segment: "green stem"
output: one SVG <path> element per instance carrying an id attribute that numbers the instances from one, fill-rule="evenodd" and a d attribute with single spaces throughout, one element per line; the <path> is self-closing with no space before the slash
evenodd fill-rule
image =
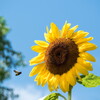
<path id="1" fill-rule="evenodd" d="M 68 100 L 71 100 L 72 90 L 72 86 L 69 87 L 68 96 Z"/>

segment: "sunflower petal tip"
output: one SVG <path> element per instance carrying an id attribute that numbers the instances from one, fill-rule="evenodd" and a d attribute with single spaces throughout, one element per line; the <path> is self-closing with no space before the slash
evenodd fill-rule
<path id="1" fill-rule="evenodd" d="M 48 34 L 49 30 L 48 26 L 46 26 L 46 27 L 46 31 Z"/>
<path id="2" fill-rule="evenodd" d="M 97 48 L 98 48 L 97 44 L 96 47 Z"/>
<path id="3" fill-rule="evenodd" d="M 96 59 L 94 59 L 94 62 L 96 62 Z"/>
<path id="4" fill-rule="evenodd" d="M 94 44 L 94 50 L 98 48 L 98 46 Z"/>
<path id="5" fill-rule="evenodd" d="M 34 40 L 35 44 L 37 40 Z"/>
<path id="6" fill-rule="evenodd" d="M 51 21 L 50 26 L 54 25 L 54 22 L 52 22 Z"/>
<path id="7" fill-rule="evenodd" d="M 29 65 L 32 66 L 31 62 Z"/>
<path id="8" fill-rule="evenodd" d="M 31 65 L 31 60 L 29 60 L 29 65 Z"/>
<path id="9" fill-rule="evenodd" d="M 79 27 L 79 25 L 76 25 L 76 27 Z"/>
<path id="10" fill-rule="evenodd" d="M 33 46 L 32 46 L 29 48 L 33 50 Z"/>
<path id="11" fill-rule="evenodd" d="M 29 61 L 29 65 L 31 66 L 36 64 L 31 61 Z"/>
<path id="12" fill-rule="evenodd" d="M 30 71 L 29 77 L 33 77 L 32 76 Z"/>
<path id="13" fill-rule="evenodd" d="M 95 37 L 91 37 L 92 41 L 94 38 Z"/>

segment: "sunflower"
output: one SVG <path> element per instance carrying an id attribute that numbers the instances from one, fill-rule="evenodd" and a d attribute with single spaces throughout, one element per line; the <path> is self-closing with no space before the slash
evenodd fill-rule
<path id="1" fill-rule="evenodd" d="M 32 50 L 39 53 L 38 56 L 35 57 L 30 60 L 30 65 L 35 65 L 31 71 L 29 75 L 29 76 L 33 76 L 37 74 L 35 81 L 37 81 L 37 85 L 41 85 L 43 86 L 48 83 L 48 87 L 50 91 L 56 90 L 60 88 L 63 92 L 65 92 L 69 91 L 69 87 L 70 85 L 73 86 L 76 84 L 76 78 L 82 79 L 80 77 L 80 74 L 87 75 L 88 73 L 88 71 L 92 71 L 93 70 L 92 65 L 89 61 L 95 62 L 96 61 L 94 57 L 90 54 L 85 51 L 95 50 L 97 47 L 95 44 L 87 42 L 90 41 L 94 38 L 92 37 L 84 38 L 90 33 L 81 30 L 77 31 L 75 31 L 78 27 L 78 25 L 74 26 L 75 27 L 70 28 L 71 24 L 66 22 L 60 31 L 57 26 L 53 23 L 50 24 L 50 29 L 46 28 L 47 33 L 44 33 L 44 35 L 46 42 L 44 41 L 36 40 L 34 41 L 37 45 L 31 47 Z"/>

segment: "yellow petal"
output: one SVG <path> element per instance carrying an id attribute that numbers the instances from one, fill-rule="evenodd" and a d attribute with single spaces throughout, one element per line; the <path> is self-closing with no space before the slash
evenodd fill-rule
<path id="1" fill-rule="evenodd" d="M 68 38 L 70 38 L 74 32 L 78 27 L 78 25 L 75 26 L 68 30 L 67 37 Z"/>
<path id="2" fill-rule="evenodd" d="M 64 74 L 62 75 L 61 76 L 59 81 L 60 83 L 59 84 L 61 89 L 62 89 L 63 92 L 65 92 L 69 91 L 69 84 L 66 79 L 65 77 L 67 76 Z"/>
<path id="3" fill-rule="evenodd" d="M 39 53 L 41 54 L 37 54 L 39 55 L 33 58 L 29 61 L 30 63 L 30 65 L 34 65 L 38 63 L 40 63 L 44 61 L 45 53 Z"/>
<path id="4" fill-rule="evenodd" d="M 52 77 L 51 78 L 52 74 L 50 74 L 50 73 L 45 67 L 43 70 L 42 68 L 42 72 L 41 70 L 38 75 L 36 77 L 34 81 L 37 81 L 39 86 L 41 84 L 43 87 L 47 82 L 47 81 L 51 79 Z"/>
<path id="5" fill-rule="evenodd" d="M 79 45 L 78 44 L 79 52 L 81 52 L 88 51 L 96 49 L 98 47 L 96 45 L 91 43 L 86 42 L 84 43 L 83 43 Z"/>
<path id="6" fill-rule="evenodd" d="M 66 74 L 66 79 L 73 87 L 76 83 L 76 79 L 71 72 L 72 71 L 68 71 Z"/>
<path id="7" fill-rule="evenodd" d="M 53 43 L 53 40 L 50 34 L 48 33 L 49 34 L 44 33 L 45 40 L 51 43 L 52 41 Z"/>
<path id="8" fill-rule="evenodd" d="M 40 46 L 44 47 L 48 47 L 49 45 L 47 42 L 38 40 L 33 41 Z"/>
<path id="9" fill-rule="evenodd" d="M 50 76 L 50 72 L 49 71 L 44 75 L 43 80 L 41 83 L 43 87 L 46 83 L 47 83 L 48 79 Z"/>
<path id="10" fill-rule="evenodd" d="M 40 84 L 43 86 L 46 84 L 49 73 L 49 71 L 48 70 L 44 70 L 46 71 L 42 73 L 41 76 L 40 80 Z"/>
<path id="11" fill-rule="evenodd" d="M 50 91 L 53 91 L 54 89 L 52 85 L 52 82 L 54 77 L 53 75 L 49 81 L 48 79 L 48 87 Z"/>
<path id="12" fill-rule="evenodd" d="M 92 55 L 86 52 L 83 52 L 78 55 L 85 60 L 89 60 L 90 61 L 95 62 L 96 60 Z"/>
<path id="13" fill-rule="evenodd" d="M 36 81 L 40 80 L 41 76 L 45 74 L 44 73 L 46 70 L 45 64 L 44 67 L 42 70 L 40 70 L 34 81 Z"/>
<path id="14" fill-rule="evenodd" d="M 48 83 L 48 88 L 51 93 L 54 89 L 55 88 L 51 87 Z"/>
<path id="15" fill-rule="evenodd" d="M 76 70 L 74 66 L 73 66 L 70 71 L 71 71 L 71 72 L 75 79 L 77 77 Z"/>
<path id="16" fill-rule="evenodd" d="M 46 51 L 47 48 L 36 45 L 34 46 L 32 46 L 31 49 L 36 52 L 40 53 Z"/>
<path id="17" fill-rule="evenodd" d="M 85 37 L 90 33 L 86 32 L 85 32 L 81 30 L 80 30 L 76 32 L 72 35 L 72 38 L 73 40 L 77 40 L 81 38 Z"/>
<path id="18" fill-rule="evenodd" d="M 64 85 L 64 81 L 61 81 L 60 83 L 60 87 L 63 92 L 66 92 Z"/>
<path id="19" fill-rule="evenodd" d="M 65 92 L 69 91 L 69 83 L 65 80 L 64 79 L 65 91 Z"/>
<path id="20" fill-rule="evenodd" d="M 69 84 L 67 80 L 66 79 L 66 74 L 63 74 L 63 79 L 65 87 L 65 92 L 69 91 Z"/>
<path id="21" fill-rule="evenodd" d="M 61 89 L 62 89 L 63 92 L 66 92 L 66 85 L 65 84 L 63 75 L 61 75 L 60 80 L 60 84 L 59 84 Z"/>
<path id="22" fill-rule="evenodd" d="M 44 63 L 40 63 L 42 64 L 39 64 L 34 67 L 33 68 L 30 73 L 29 75 L 30 77 L 36 75 L 37 74 L 44 68 L 45 64 Z"/>
<path id="23" fill-rule="evenodd" d="M 69 23 L 65 23 L 63 27 L 61 32 L 61 36 L 62 38 L 66 38 L 67 33 L 69 28 L 70 28 L 71 24 Z"/>
<path id="24" fill-rule="evenodd" d="M 52 23 L 50 24 L 51 30 L 51 34 L 52 32 L 53 38 L 55 38 L 56 39 L 60 37 L 60 32 L 57 26 L 55 25 L 57 24 Z"/>
<path id="25" fill-rule="evenodd" d="M 88 37 L 90 38 L 82 38 L 75 42 L 77 44 L 78 44 L 89 41 L 93 40 L 93 37 Z"/>
<path id="26" fill-rule="evenodd" d="M 50 81 L 54 76 L 55 75 L 49 72 L 50 73 L 48 77 L 48 80 L 46 81 Z"/>
<path id="27" fill-rule="evenodd" d="M 77 64 L 76 62 L 75 67 L 77 70 L 79 72 L 84 75 L 87 75 L 88 73 L 88 72 L 83 66 L 78 63 Z"/>
<path id="28" fill-rule="evenodd" d="M 39 75 L 38 74 L 37 85 L 41 85 L 41 80 L 40 80 L 42 75 L 43 74 Z"/>
<path id="29" fill-rule="evenodd" d="M 93 70 L 92 65 L 91 63 L 86 61 L 83 59 L 79 57 L 77 60 L 78 63 L 88 70 L 91 71 Z"/>
<path id="30" fill-rule="evenodd" d="M 60 75 L 55 75 L 52 82 L 52 86 L 53 86 L 55 90 L 57 90 L 59 83 Z"/>
<path id="31" fill-rule="evenodd" d="M 37 75 L 34 80 L 34 81 L 38 81 L 39 77 L 39 74 L 37 74 Z"/>
<path id="32" fill-rule="evenodd" d="M 46 31 L 48 34 L 49 30 L 49 29 L 50 28 L 46 27 Z"/>
<path id="33" fill-rule="evenodd" d="M 39 73 L 37 78 L 34 80 L 37 81 L 37 85 L 41 85 L 42 78 L 44 74 L 45 72 L 46 74 L 46 68 L 43 68 Z"/>
<path id="34" fill-rule="evenodd" d="M 80 74 L 79 73 L 75 67 L 73 66 L 71 70 L 72 70 L 72 74 L 76 77 L 74 78 L 78 77 L 79 80 L 81 80 Z"/>

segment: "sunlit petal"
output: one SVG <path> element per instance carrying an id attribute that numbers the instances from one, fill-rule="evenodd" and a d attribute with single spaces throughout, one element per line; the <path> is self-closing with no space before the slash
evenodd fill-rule
<path id="1" fill-rule="evenodd" d="M 79 45 L 78 44 L 79 52 L 81 52 L 93 50 L 95 50 L 97 47 L 95 44 L 86 42 L 84 43 L 83 43 Z"/>
<path id="2" fill-rule="evenodd" d="M 33 41 L 40 46 L 44 47 L 48 47 L 49 45 L 47 42 L 38 40 Z"/>
<path id="3" fill-rule="evenodd" d="M 61 32 L 61 36 L 62 38 L 66 38 L 67 33 L 71 25 L 70 23 L 65 23 L 63 27 Z"/>
<path id="4" fill-rule="evenodd" d="M 39 53 L 41 54 L 37 54 L 39 55 L 33 58 L 29 61 L 30 63 L 30 65 L 34 65 L 38 63 L 40 63 L 44 61 L 45 53 Z"/>

